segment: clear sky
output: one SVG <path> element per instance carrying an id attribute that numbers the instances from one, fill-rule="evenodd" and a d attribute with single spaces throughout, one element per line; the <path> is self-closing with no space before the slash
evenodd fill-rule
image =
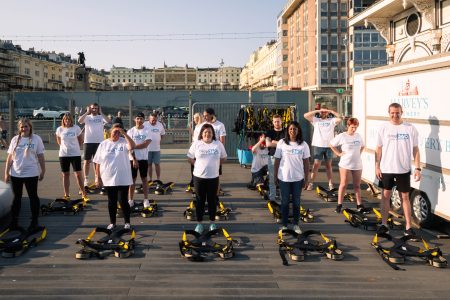
<path id="1" fill-rule="evenodd" d="M 252 52 L 276 36 L 276 18 L 288 0 L 104 0 L 80 0 L 76 1 L 56 0 L 12 0 L 2 2 L 2 13 L 0 19 L 0 39 L 10 40 L 26 49 L 33 47 L 37 50 L 63 52 L 76 58 L 78 52 L 84 51 L 86 58 L 86 65 L 99 69 L 109 70 L 113 65 L 138 68 L 142 66 L 151 67 L 162 67 L 164 62 L 169 66 L 214 67 L 218 67 L 222 58 L 226 66 L 244 66 Z"/>

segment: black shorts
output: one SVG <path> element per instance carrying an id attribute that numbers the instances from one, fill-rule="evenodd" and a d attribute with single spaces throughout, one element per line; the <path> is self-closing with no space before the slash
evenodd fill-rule
<path id="1" fill-rule="evenodd" d="M 137 177 L 137 172 L 139 168 L 139 173 L 141 178 L 147 177 L 148 167 L 148 160 L 138 160 L 138 169 L 133 168 L 133 161 L 130 161 L 131 169 L 132 173 L 132 177 L 133 179 Z"/>
<path id="2" fill-rule="evenodd" d="M 387 173 L 382 173 L 382 178 L 379 183 L 379 187 L 387 190 L 391 190 L 395 185 L 399 192 L 409 192 L 411 187 L 411 177 L 410 179 L 411 172 L 408 172 L 403 174 Z"/>
<path id="3" fill-rule="evenodd" d="M 99 146 L 99 143 L 85 143 L 84 146 L 84 160 L 90 160 L 94 157 Z"/>
<path id="4" fill-rule="evenodd" d="M 74 156 L 70 157 L 59 157 L 60 164 L 61 170 L 64 173 L 70 172 L 70 165 L 72 165 L 73 171 L 76 172 L 80 171 L 82 170 L 81 163 L 81 156 Z"/>

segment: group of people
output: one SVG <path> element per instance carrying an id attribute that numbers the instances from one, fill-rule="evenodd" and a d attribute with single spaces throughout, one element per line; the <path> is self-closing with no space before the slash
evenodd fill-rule
<path id="1" fill-rule="evenodd" d="M 157 115 L 151 114 L 147 123 L 143 113 L 138 113 L 134 119 L 135 126 L 127 131 L 123 130 L 123 123 L 116 123 L 112 124 L 108 138 L 104 139 L 104 125 L 108 123 L 108 118 L 103 115 L 100 107 L 96 102 L 87 106 L 85 113 L 79 116 L 78 123 L 84 124 L 83 130 L 75 124 L 73 117 L 70 113 L 66 113 L 61 120 L 61 126 L 56 129 L 56 140 L 59 145 L 59 157 L 64 193 L 63 198 L 70 201 L 70 166 L 73 169 L 81 196 L 85 201 L 89 200 L 87 195 L 91 160 L 94 164 L 95 185 L 99 188 L 103 188 L 107 194 L 110 220 L 109 229 L 116 227 L 116 218 L 117 204 L 119 200 L 124 213 L 125 228 L 130 228 L 130 207 L 134 205 L 134 184 L 136 180 L 138 169 L 144 186 L 148 184 L 147 173 L 152 178 L 151 164 L 155 165 L 157 179 L 160 180 L 161 173 L 160 166 L 160 144 L 162 137 L 165 133 L 164 126 L 157 121 Z M 38 226 L 38 221 L 40 202 L 37 192 L 38 181 L 44 179 L 45 171 L 44 146 L 41 138 L 33 132 L 33 126 L 29 119 L 23 118 L 18 121 L 18 134 L 11 141 L 8 151 L 5 169 L 5 182 L 11 182 L 14 195 L 10 228 L 17 228 L 21 204 L 22 193 L 24 184 L 29 196 L 32 216 L 28 230 L 32 230 Z M 148 197 L 148 189 L 144 189 L 144 207 L 151 206 Z M 84 173 L 82 176 L 81 147 L 84 148 Z"/>
<path id="2" fill-rule="evenodd" d="M 269 200 L 276 200 L 276 186 L 279 186 L 281 197 L 282 229 L 288 228 L 289 204 L 292 200 L 293 216 L 293 230 L 300 234 L 299 222 L 301 190 L 312 190 L 321 162 L 325 163 L 328 186 L 331 191 L 334 187 L 332 177 L 332 152 L 339 158 L 339 168 L 340 182 L 338 192 L 338 202 L 335 212 L 340 214 L 348 180 L 351 174 L 358 210 L 364 209 L 361 197 L 361 186 L 362 167 L 361 154 L 364 149 L 364 142 L 361 136 L 356 132 L 359 125 L 358 118 L 349 118 L 346 123 L 347 127 L 346 131 L 335 136 L 335 128 L 342 120 L 338 112 L 323 108 L 304 113 L 304 118 L 310 122 L 314 129 L 311 143 L 314 160 L 311 172 L 309 164 L 310 160 L 310 148 L 304 140 L 300 125 L 296 121 L 290 122 L 283 130 L 281 116 L 277 115 L 272 116 L 273 129 L 260 136 L 259 141 L 251 148 L 254 155 L 252 166 L 252 185 L 263 182 L 264 175 L 268 173 L 269 179 Z M 381 206 L 382 222 L 378 232 L 388 232 L 387 221 L 389 210 L 389 202 L 394 184 L 401 195 L 406 224 L 404 234 L 414 236 L 415 232 L 411 227 L 411 207 L 409 199 L 409 193 L 411 185 L 411 158 L 415 167 L 413 174 L 414 180 L 419 181 L 421 176 L 420 159 L 417 130 L 413 125 L 402 120 L 402 107 L 397 103 L 392 103 L 388 109 L 390 121 L 385 123 L 378 131 L 376 154 L 376 176 L 379 181 L 379 186 L 383 189 Z"/>
<path id="3" fill-rule="evenodd" d="M 160 181 L 160 141 L 165 132 L 164 127 L 157 119 L 157 115 L 151 114 L 147 123 L 143 113 L 138 113 L 134 118 L 135 125 L 126 132 L 121 123 L 112 124 L 108 140 L 103 138 L 103 126 L 107 121 L 98 104 L 94 103 L 87 107 L 86 112 L 78 117 L 78 122 L 85 125 L 83 131 L 75 124 L 71 114 L 65 114 L 56 133 L 57 141 L 60 146 L 59 154 L 65 198 L 69 199 L 70 177 L 70 166 L 72 166 L 82 198 L 87 199 L 87 191 L 90 163 L 94 163 L 95 182 L 98 187 L 104 187 L 108 196 L 108 205 L 110 220 L 109 229 L 116 227 L 116 212 L 118 200 L 124 213 L 125 228 L 130 228 L 130 207 L 134 205 L 134 185 L 139 172 L 144 188 L 153 177 L 151 164 L 155 164 L 156 176 Z M 324 108 L 304 113 L 304 118 L 312 124 L 314 131 L 312 141 L 314 162 L 310 173 L 310 147 L 305 141 L 299 122 L 291 121 L 283 129 L 281 115 L 272 115 L 273 128 L 262 135 L 253 147 L 252 182 L 260 182 L 268 170 L 269 178 L 269 200 L 276 200 L 276 186 L 279 186 L 281 195 L 282 228 L 288 228 L 289 202 L 293 202 L 293 230 L 300 233 L 299 219 L 301 191 L 313 189 L 320 163 L 325 162 L 329 189 L 333 188 L 331 161 L 333 153 L 340 158 L 339 165 L 340 180 L 336 212 L 340 214 L 348 177 L 352 175 L 358 210 L 363 208 L 360 190 L 362 169 L 361 154 L 365 145 L 357 130 L 360 122 L 355 118 L 348 119 L 346 131 L 334 137 L 334 127 L 342 121 L 337 112 Z M 378 231 L 387 232 L 386 224 L 392 187 L 396 185 L 402 199 L 406 223 L 405 235 L 414 235 L 411 225 L 411 208 L 409 200 L 411 165 L 411 157 L 414 164 L 414 180 L 420 180 L 421 174 L 417 129 L 402 119 L 402 106 L 393 102 L 388 109 L 390 120 L 378 129 L 376 156 L 376 174 L 382 188 L 382 224 Z M 213 108 L 206 108 L 202 114 L 194 115 L 195 127 L 191 130 L 193 141 L 187 153 L 188 160 L 192 167 L 192 181 L 197 197 L 196 212 L 197 224 L 195 230 L 203 233 L 203 217 L 207 203 L 210 223 L 209 230 L 216 229 L 215 217 L 220 186 L 219 179 L 227 154 L 224 146 L 226 134 L 225 125 L 217 119 Z M 17 227 L 24 184 L 29 196 L 32 216 L 30 230 L 38 226 L 39 200 L 37 193 L 38 182 L 44 178 L 45 172 L 44 146 L 40 137 L 34 133 L 30 119 L 20 119 L 18 123 L 18 134 L 10 142 L 5 169 L 5 181 L 11 183 L 14 194 L 11 227 Z M 81 147 L 84 142 L 84 177 L 81 173 Z M 149 207 L 148 189 L 144 189 L 144 206 Z"/>

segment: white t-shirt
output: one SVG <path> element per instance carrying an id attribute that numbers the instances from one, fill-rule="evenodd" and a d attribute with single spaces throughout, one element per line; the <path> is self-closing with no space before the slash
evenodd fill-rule
<path id="1" fill-rule="evenodd" d="M 190 148 L 187 155 L 189 158 L 196 159 L 194 167 L 193 175 L 200 178 L 216 178 L 219 176 L 220 158 L 226 158 L 227 154 L 223 145 L 220 141 L 213 141 L 208 144 L 201 140 L 198 140 L 193 143 Z"/>
<path id="2" fill-rule="evenodd" d="M 13 163 L 10 170 L 10 175 L 14 177 L 35 177 L 40 175 L 40 167 L 39 162 L 37 156 L 39 154 L 43 154 L 45 150 L 44 145 L 40 136 L 33 134 L 31 138 L 25 137 L 21 137 L 18 144 L 17 143 L 19 136 L 14 136 L 9 146 L 7 154 L 13 154 Z M 25 154 L 25 149 L 29 148 L 28 149 Z M 13 152 L 15 147 L 15 153 Z"/>
<path id="3" fill-rule="evenodd" d="M 87 115 L 84 120 L 85 127 L 84 128 L 85 132 L 84 139 L 84 143 L 101 143 L 104 139 L 103 127 L 105 122 L 103 116 L 101 115 L 97 115 L 95 116 L 91 115 Z"/>
<path id="4" fill-rule="evenodd" d="M 81 130 L 79 126 L 75 125 L 71 127 L 63 127 L 61 126 L 57 128 L 56 132 L 56 136 L 60 137 L 61 141 L 59 152 L 59 157 L 68 157 L 81 156 L 80 147 L 78 140 L 78 136 L 81 134 Z"/>
<path id="5" fill-rule="evenodd" d="M 145 122 L 144 125 L 149 132 L 150 139 L 152 140 L 147 149 L 149 151 L 160 151 L 161 135 L 165 135 L 165 131 L 164 127 L 161 123 L 157 121 L 155 125 L 151 125 L 150 122 Z"/>
<path id="6" fill-rule="evenodd" d="M 285 182 L 290 182 L 301 181 L 304 177 L 304 172 L 303 159 L 306 159 L 310 157 L 310 152 L 309 147 L 306 142 L 302 142 L 300 145 L 296 142 L 291 141 L 289 145 L 285 143 L 284 139 L 280 139 L 282 140 L 278 141 L 274 157 L 281 159 L 278 172 L 278 179 Z"/>
<path id="7" fill-rule="evenodd" d="M 145 126 L 141 129 L 137 129 L 139 128 L 134 127 L 128 130 L 127 133 L 132 139 L 135 143 L 137 145 L 143 144 L 144 143 L 148 140 L 150 140 L 151 142 L 149 130 Z M 134 149 L 135 156 L 137 160 L 147 160 L 148 158 L 148 152 L 147 148 L 139 149 Z M 130 153 L 129 159 L 131 160 L 133 159 Z"/>
<path id="8" fill-rule="evenodd" d="M 253 153 L 253 157 L 251 169 L 251 172 L 254 173 L 260 170 L 265 166 L 268 165 L 268 149 L 266 148 L 262 149 L 258 146 L 256 150 L 256 153 Z"/>
<path id="9" fill-rule="evenodd" d="M 94 157 L 93 162 L 100 165 L 100 173 L 104 186 L 124 186 L 132 184 L 132 177 L 129 158 L 128 155 L 128 144 L 124 138 L 120 137 L 118 141 L 114 142 L 108 139 L 101 142 Z"/>
<path id="10" fill-rule="evenodd" d="M 223 136 L 226 136 L 226 132 L 225 125 L 221 122 L 217 120 L 214 123 L 204 122 L 196 126 L 194 130 L 194 140 L 198 140 L 198 137 L 202 128 L 204 124 L 209 124 L 213 126 L 215 133 L 216 139 L 219 140 L 221 140 L 219 138 Z"/>
<path id="11" fill-rule="evenodd" d="M 411 161 L 413 157 L 413 147 L 418 146 L 418 131 L 412 124 L 404 122 L 399 125 L 395 125 L 389 122 L 387 122 L 379 127 L 377 142 L 377 146 L 382 147 L 382 156 L 380 164 L 381 173 L 386 173 L 403 174 L 411 171 Z"/>
<path id="12" fill-rule="evenodd" d="M 362 162 L 360 152 L 361 148 L 364 147 L 364 143 L 361 137 L 358 133 L 354 133 L 354 135 L 350 135 L 345 132 L 343 132 L 331 140 L 330 143 L 333 147 L 341 146 L 341 151 L 344 152 L 344 155 L 340 157 L 339 167 L 349 170 L 362 170 Z"/>
<path id="13" fill-rule="evenodd" d="M 313 117 L 312 126 L 313 124 L 314 129 L 312 141 L 312 146 L 321 147 L 329 147 L 329 143 L 334 136 L 334 129 L 336 125 L 336 118 L 328 118 L 324 119 L 315 117 Z"/>

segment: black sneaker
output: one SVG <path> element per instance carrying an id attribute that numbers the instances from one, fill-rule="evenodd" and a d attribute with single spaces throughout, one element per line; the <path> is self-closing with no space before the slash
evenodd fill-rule
<path id="1" fill-rule="evenodd" d="M 404 236 L 410 237 L 409 238 L 413 241 L 418 241 L 420 237 L 417 234 L 412 228 L 410 228 L 404 231 Z"/>
<path id="2" fill-rule="evenodd" d="M 383 224 L 377 229 L 377 234 L 389 234 L 389 230 L 387 226 Z"/>
<path id="3" fill-rule="evenodd" d="M 337 206 L 334 212 L 339 214 L 340 212 L 341 214 L 342 205 L 337 205 Z"/>
<path id="4" fill-rule="evenodd" d="M 357 205 L 357 210 L 360 212 L 364 211 L 365 209 L 364 205 Z"/>

